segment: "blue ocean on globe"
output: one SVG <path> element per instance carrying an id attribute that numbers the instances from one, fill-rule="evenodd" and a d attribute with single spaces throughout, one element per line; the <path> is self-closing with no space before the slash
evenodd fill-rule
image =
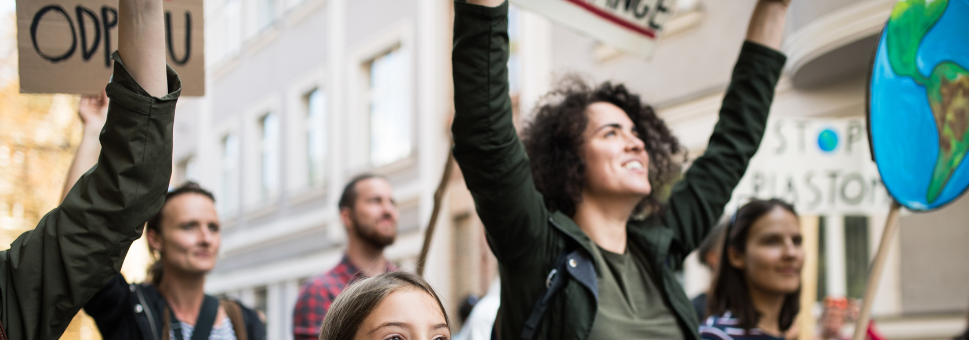
<path id="1" fill-rule="evenodd" d="M 969 156 L 959 165 L 937 199 L 929 204 L 926 194 L 939 153 L 939 137 L 925 89 L 910 78 L 897 76 L 890 65 L 885 40 L 886 32 L 883 32 L 873 67 L 870 89 L 870 137 L 876 162 L 886 188 L 899 203 L 912 210 L 930 210 L 944 205 L 959 197 L 969 186 Z M 946 11 L 935 25 L 924 37 L 919 47 L 917 61 L 921 73 L 928 76 L 939 62 L 952 61 L 969 70 L 969 0 L 950 0 Z"/>

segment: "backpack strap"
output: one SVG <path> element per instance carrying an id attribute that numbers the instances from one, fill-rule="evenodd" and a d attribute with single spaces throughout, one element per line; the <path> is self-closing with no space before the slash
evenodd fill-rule
<path id="1" fill-rule="evenodd" d="M 556 260 L 555 265 L 545 279 L 546 290 L 533 307 L 529 316 L 526 320 L 521 335 L 522 340 L 531 340 L 535 336 L 535 332 L 545 313 L 551 300 L 565 285 L 567 281 L 567 260 L 571 252 L 571 247 L 567 246 Z"/>
<path id="2" fill-rule="evenodd" d="M 218 313 L 219 305 L 219 300 L 209 295 L 205 295 L 203 302 L 198 315 L 192 335 L 191 340 L 207 340 L 211 333 L 216 318 Z M 165 321 L 165 325 L 162 336 L 164 340 L 170 340 L 169 335 L 169 329 L 174 335 L 175 339 L 180 340 L 184 340 L 180 322 L 175 316 L 173 311 L 166 305 L 164 315 Z"/>
<path id="3" fill-rule="evenodd" d="M 232 324 L 236 339 L 239 340 L 248 340 L 248 336 L 245 322 L 240 305 L 234 301 L 226 299 L 222 299 L 220 302 Z"/>

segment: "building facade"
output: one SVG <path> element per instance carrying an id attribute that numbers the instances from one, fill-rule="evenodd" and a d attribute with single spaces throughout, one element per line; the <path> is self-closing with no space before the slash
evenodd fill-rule
<path id="1" fill-rule="evenodd" d="M 312 0 L 227 0 L 206 3 L 207 63 L 206 97 L 180 99 L 177 115 L 174 182 L 197 181 L 215 193 L 222 226 L 221 256 L 217 269 L 208 276 L 206 291 L 235 297 L 266 314 L 269 339 L 292 339 L 292 312 L 302 281 L 332 268 L 342 257 L 346 235 L 336 205 L 346 180 L 364 171 L 382 174 L 392 182 L 400 211 L 397 242 L 384 253 L 403 268 L 413 271 L 432 206 L 432 195 L 441 175 L 449 146 L 446 119 L 451 109 L 448 65 L 450 12 L 446 2 L 425 0 L 380 1 Z M 448 285 L 439 279 L 451 249 L 440 244 L 432 248 L 426 275 L 438 290 L 447 292 Z"/>
<path id="2" fill-rule="evenodd" d="M 176 124 L 175 181 L 194 180 L 215 191 L 223 228 L 222 259 L 206 283 L 209 293 L 232 295 L 267 314 L 270 339 L 290 339 L 292 311 L 301 282 L 334 266 L 342 255 L 345 233 L 335 205 L 345 180 L 360 172 L 377 172 L 393 182 L 401 212 L 398 240 L 386 253 L 406 270 L 414 267 L 449 147 L 448 125 L 453 111 L 450 74 L 451 0 L 216 0 L 206 4 L 207 96 L 180 100 Z M 529 113 L 560 77 L 572 72 L 596 80 L 622 82 L 655 106 L 694 159 L 704 151 L 755 1 L 680 0 L 651 61 L 639 59 L 524 10 L 512 9 L 510 79 L 518 120 L 527 122 Z M 796 0 L 792 3 L 783 50 L 790 57 L 775 98 L 771 124 L 842 124 L 845 142 L 857 122 L 864 122 L 868 66 L 881 29 L 893 5 L 893 0 Z M 969 202 L 965 198 L 936 213 L 904 215 L 874 305 L 874 316 L 883 334 L 894 339 L 948 338 L 965 328 L 969 291 L 969 269 L 956 263 L 969 255 L 963 244 L 969 239 L 969 230 L 963 227 Z M 821 170 L 843 175 L 821 175 L 820 195 L 832 201 L 816 207 L 799 201 L 808 255 L 804 281 L 818 301 L 825 295 L 862 297 L 869 264 L 878 246 L 889 203 L 862 151 L 849 162 L 820 162 Z M 458 170 L 448 179 L 450 186 L 430 252 L 427 276 L 452 314 L 467 295 L 482 295 L 497 272 L 472 202 Z M 704 292 L 711 276 L 691 257 L 683 273 L 683 283 L 690 296 Z M 744 179 L 732 208 L 750 196 L 784 196 L 796 200 L 791 191 L 756 189 L 751 179 Z M 837 151 L 861 144 L 841 143 Z M 848 175 L 859 171 L 860 181 Z"/>

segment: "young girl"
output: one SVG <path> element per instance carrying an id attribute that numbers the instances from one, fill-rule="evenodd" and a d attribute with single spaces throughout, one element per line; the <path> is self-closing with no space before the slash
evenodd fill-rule
<path id="1" fill-rule="evenodd" d="M 700 328 L 702 339 L 784 339 L 783 335 L 793 324 L 799 308 L 801 273 L 804 257 L 799 221 L 793 206 L 776 199 L 751 201 L 739 209 L 727 227 L 725 244 L 708 309 L 711 315 Z"/>
<path id="2" fill-rule="evenodd" d="M 450 324 L 443 306 L 434 290 L 419 276 L 404 272 L 390 272 L 360 281 L 352 284 L 339 295 L 325 316 L 320 333 L 319 340 L 362 340 L 366 339 L 381 340 L 450 340 Z"/>

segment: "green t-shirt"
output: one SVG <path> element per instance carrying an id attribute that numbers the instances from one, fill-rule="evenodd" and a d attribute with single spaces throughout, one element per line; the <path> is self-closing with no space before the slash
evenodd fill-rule
<path id="1" fill-rule="evenodd" d="M 600 269 L 598 275 L 599 305 L 589 340 L 610 339 L 684 339 L 675 318 L 663 298 L 656 284 L 649 278 L 648 269 L 643 257 L 629 247 L 624 254 L 613 253 L 596 246 L 594 256 Z"/>

